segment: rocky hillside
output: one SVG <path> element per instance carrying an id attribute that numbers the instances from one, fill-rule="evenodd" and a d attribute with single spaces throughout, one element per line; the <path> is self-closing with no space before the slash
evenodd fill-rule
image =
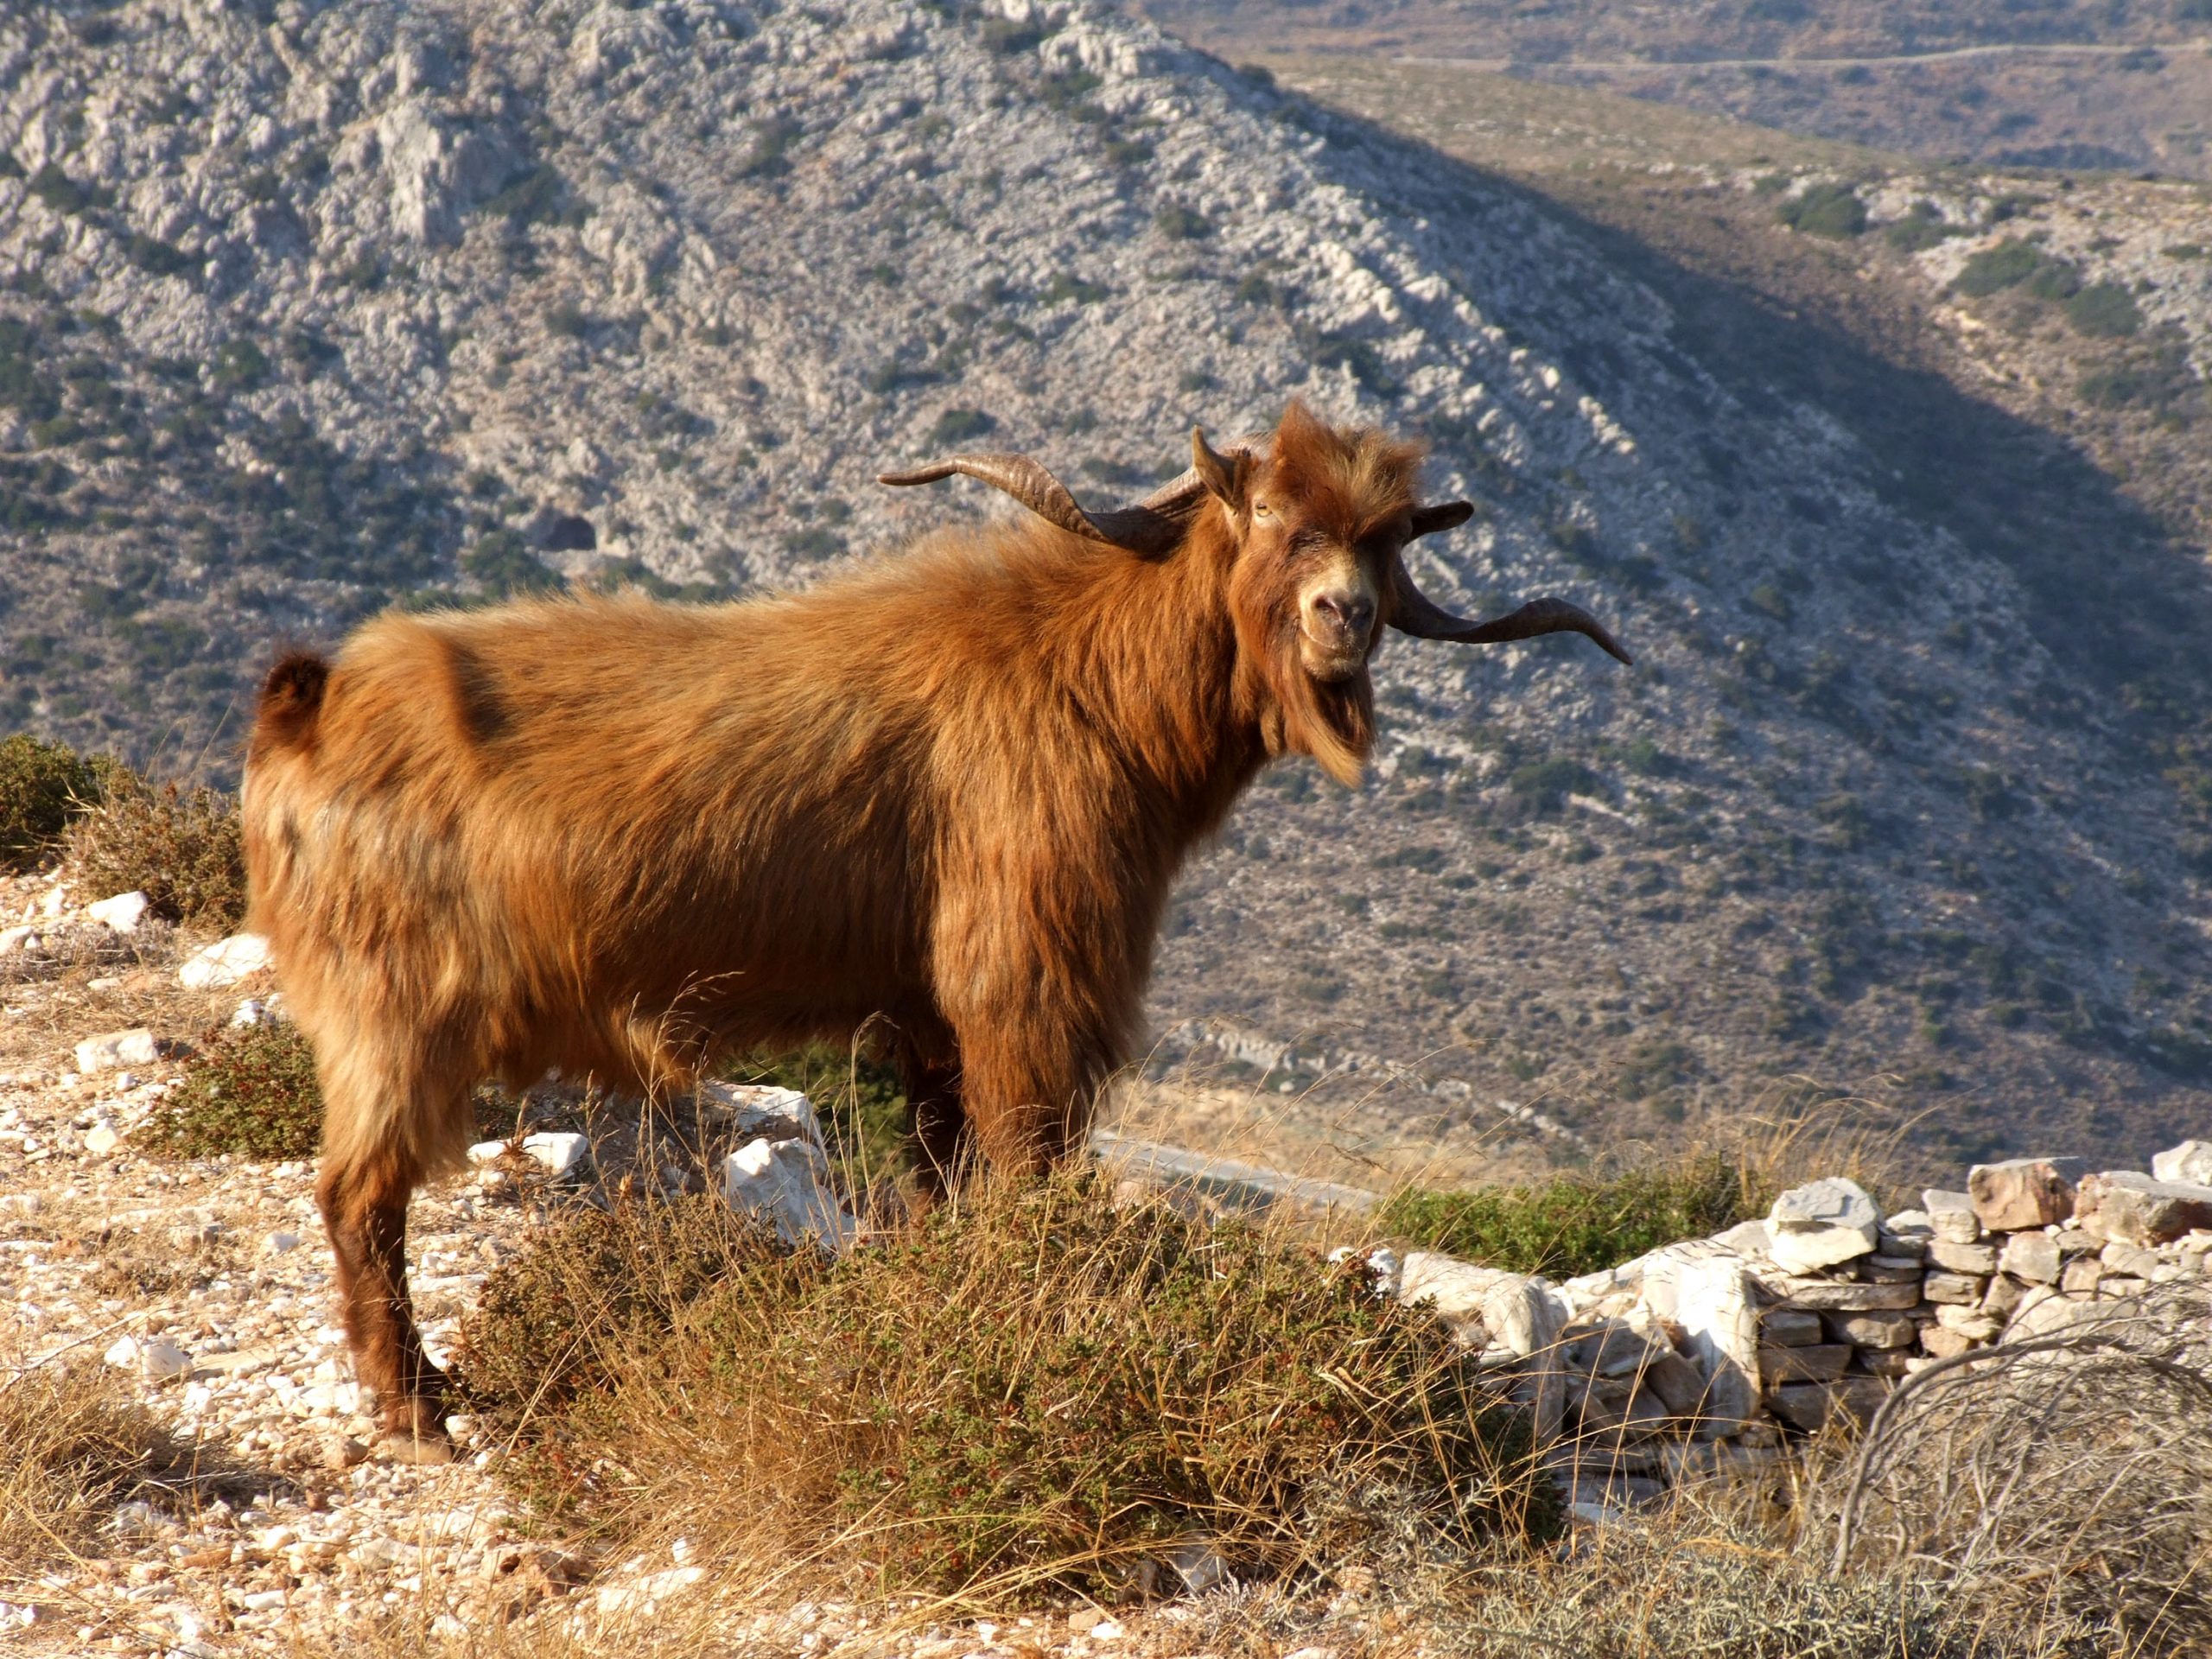
<path id="1" fill-rule="evenodd" d="M 1607 614 L 1640 656 L 1625 672 L 1571 639 L 1486 653 L 1399 643 L 1378 671 L 1389 736 L 1369 786 L 1348 795 L 1301 766 L 1279 770 L 1185 886 L 1156 985 L 1161 1023 L 1214 1015 L 1454 1073 L 1450 1114 L 1618 1141 L 1807 1073 L 1930 1111 L 1931 1132 L 1976 1152 L 2033 1140 L 2142 1155 L 2200 1116 L 2212 1058 L 2205 976 L 2212 914 L 2204 582 L 2158 522 L 2065 447 L 1991 439 L 2005 418 L 1943 383 L 1840 347 L 1817 319 L 1751 322 L 1722 284 L 1655 284 L 1599 229 L 1433 150 L 1236 71 L 1103 7 L 516 3 L 222 7 L 180 1 L 12 14 L 0 23 L 0 628 L 8 664 L 0 722 L 220 772 L 232 764 L 243 693 L 278 639 L 324 639 L 389 602 L 464 602 L 561 580 L 704 595 L 792 583 L 944 517 L 997 510 L 974 495 L 882 492 L 878 467 L 976 441 L 1036 451 L 1098 499 L 1136 490 L 1179 462 L 1187 427 L 1257 428 L 1291 395 L 1428 436 L 1436 489 L 1480 497 L 1483 521 L 1420 554 L 1423 583 L 1467 608 L 1559 590 Z M 2003 204 L 1969 192 L 1944 211 L 1993 226 Z"/>
<path id="2" fill-rule="evenodd" d="M 1821 137 L 1903 150 L 1931 161 L 2135 171 L 2212 179 L 2212 3 L 2205 0 L 2031 0 L 1930 4 L 1924 0 L 1706 0 L 1661 7 L 1586 0 L 1144 0 L 1147 14 L 1233 60 L 1292 49 L 1471 63 L 1553 86 L 1587 86 Z"/>

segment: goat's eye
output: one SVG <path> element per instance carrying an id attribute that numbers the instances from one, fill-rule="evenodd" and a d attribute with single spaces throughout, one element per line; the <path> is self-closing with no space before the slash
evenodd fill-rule
<path id="1" fill-rule="evenodd" d="M 1252 510 L 1255 518 L 1269 518 L 1274 517 L 1274 509 L 1265 502 L 1255 501 L 1253 505 Z"/>

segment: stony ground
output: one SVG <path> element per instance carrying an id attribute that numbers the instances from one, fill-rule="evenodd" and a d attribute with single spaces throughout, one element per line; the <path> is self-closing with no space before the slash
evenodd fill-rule
<path id="1" fill-rule="evenodd" d="M 200 942 L 152 923 L 118 938 L 48 875 L 0 880 L 0 928 L 35 926 L 39 942 L 0 957 L 0 1389 L 26 1365 L 86 1363 L 105 1367 L 188 1449 L 187 1474 L 159 1504 L 135 1497 L 103 1516 L 84 1554 L 25 1573 L 0 1560 L 0 1650 L 26 1655 L 286 1653 L 373 1641 L 401 1652 L 511 1630 L 518 1643 L 629 1653 L 645 1631 L 719 1651 L 890 1652 L 919 1658 L 1193 1650 L 1209 1629 L 1335 1630 L 1334 1643 L 1371 1635 L 1357 1604 L 1223 1601 L 1129 1614 L 1083 1605 L 1039 1617 L 952 1624 L 906 1607 L 801 1601 L 747 1606 L 685 1559 L 615 1558 L 520 1514 L 467 1417 L 452 1420 L 463 1456 L 445 1467 L 405 1467 L 378 1456 L 330 1300 L 331 1260 L 315 1206 L 309 1163 L 151 1158 L 130 1137 L 181 1077 L 180 1048 L 226 1021 L 265 982 L 193 993 L 179 988 L 177 967 Z M 590 1202 L 640 1163 L 632 1125 L 593 1122 L 594 1184 L 562 1185 L 503 1167 L 423 1192 L 410 1211 L 412 1289 L 429 1346 L 442 1360 L 487 1274 L 569 1207 Z M 82 1076 L 74 1048 L 85 1039 L 132 1027 L 153 1031 L 167 1054 Z"/>

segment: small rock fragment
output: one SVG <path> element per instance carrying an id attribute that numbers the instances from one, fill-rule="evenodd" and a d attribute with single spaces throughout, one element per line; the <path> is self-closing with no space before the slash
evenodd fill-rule
<path id="1" fill-rule="evenodd" d="M 2088 1171 L 2082 1159 L 2034 1157 L 1973 1166 L 1968 1176 L 1968 1193 L 1980 1225 L 1992 1231 L 2009 1231 L 2041 1227 L 2067 1220 L 2074 1213 L 2076 1184 Z"/>
<path id="2" fill-rule="evenodd" d="M 1767 1218 L 1770 1256 L 1777 1265 L 1791 1273 L 1808 1273 L 1873 1253 L 1878 1243 L 1880 1215 L 1872 1198 L 1854 1182 L 1840 1178 L 1827 1178 L 1787 1191 L 1777 1198 Z"/>
<path id="3" fill-rule="evenodd" d="M 75 1045 L 75 1058 L 79 1075 L 90 1076 L 130 1065 L 153 1065 L 160 1058 L 159 1042 L 149 1028 L 137 1027 L 89 1038 Z"/>
<path id="4" fill-rule="evenodd" d="M 2158 1181 L 2212 1185 L 2212 1141 L 2190 1140 L 2154 1155 L 2152 1173 Z"/>
<path id="5" fill-rule="evenodd" d="M 1972 1200 L 1967 1193 L 1930 1188 L 1922 1194 L 1932 1237 L 1971 1244 L 1980 1237 L 1982 1228 Z"/>
<path id="6" fill-rule="evenodd" d="M 271 966 L 268 939 L 257 934 L 238 934 L 206 947 L 187 960 L 179 969 L 179 981 L 188 989 L 225 989 Z"/>
<path id="7" fill-rule="evenodd" d="M 2107 1172 L 2085 1176 L 2078 1190 L 2075 1218 L 2082 1230 L 2107 1241 L 2147 1246 L 2175 1242 L 2195 1228 L 2212 1228 L 2212 1185 L 2159 1180 L 2134 1172 Z"/>
<path id="8" fill-rule="evenodd" d="M 130 934 L 136 931 L 149 909 L 149 896 L 143 891 L 134 890 L 104 899 L 86 906 L 86 913 L 92 920 L 105 925 L 118 934 Z"/>

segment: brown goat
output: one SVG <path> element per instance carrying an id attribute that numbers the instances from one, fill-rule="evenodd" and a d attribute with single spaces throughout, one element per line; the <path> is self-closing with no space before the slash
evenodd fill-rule
<path id="1" fill-rule="evenodd" d="M 438 1371 L 424 1358 L 405 1287 L 405 1209 L 418 1184 L 462 1162 L 479 1080 L 526 1084 L 553 1068 L 646 1091 L 685 1083 L 716 1052 L 846 1039 L 873 1017 L 887 1020 L 926 1169 L 940 1182 L 969 1142 L 994 1164 L 1033 1169 L 1083 1147 L 1096 1090 L 1130 1054 L 1159 921 L 1177 868 L 1272 757 L 1302 752 L 1347 783 L 1357 778 L 1374 732 L 1368 663 L 1385 624 L 1421 637 L 1489 642 L 1573 628 L 1628 660 L 1595 620 L 1557 600 L 1478 626 L 1448 616 L 1417 593 L 1400 557 L 1408 539 L 1464 522 L 1468 505 L 1417 505 L 1418 448 L 1369 430 L 1335 431 L 1294 403 L 1272 435 L 1220 455 L 1194 432 L 1192 471 L 1139 506 L 1088 516 L 1041 466 L 1018 455 L 966 456 L 884 481 L 916 484 L 961 471 L 1007 490 L 1044 520 L 951 531 L 803 594 L 702 607 L 571 598 L 370 622 L 329 663 L 298 655 L 277 664 L 264 689 L 245 773 L 245 816 L 253 925 L 270 936 L 294 1016 L 313 1045 L 327 1104 L 319 1192 L 359 1378 L 376 1391 L 394 1451 L 442 1456 Z"/>

